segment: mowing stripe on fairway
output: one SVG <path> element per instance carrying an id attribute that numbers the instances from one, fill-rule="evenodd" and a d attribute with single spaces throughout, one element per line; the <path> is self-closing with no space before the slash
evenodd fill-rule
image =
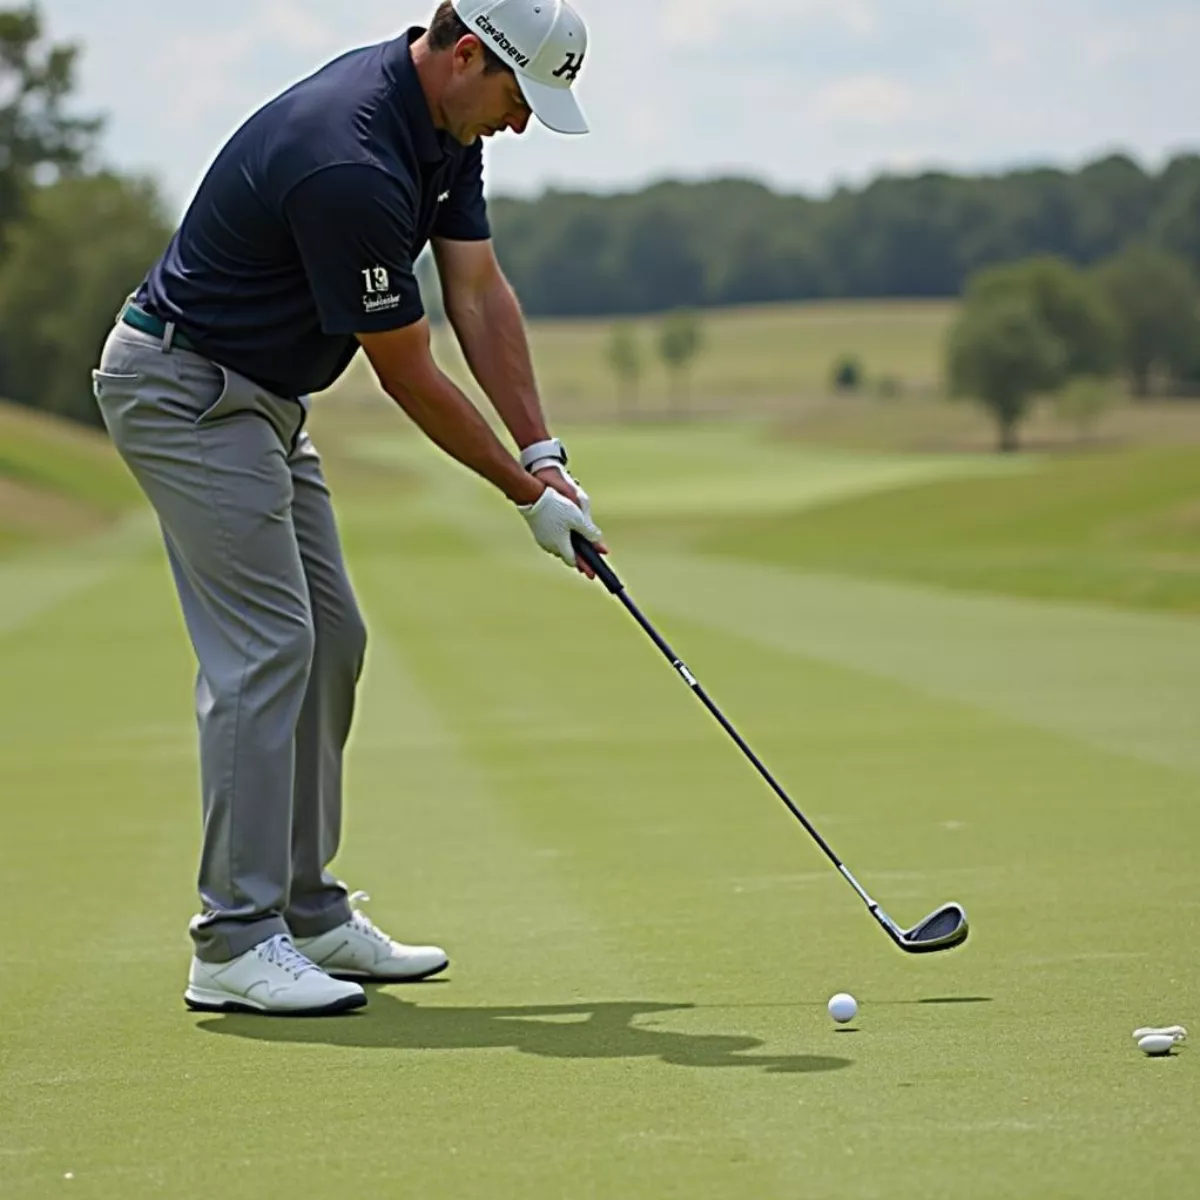
<path id="1" fill-rule="evenodd" d="M 65 602 L 113 577 L 133 558 L 147 551 L 153 543 L 157 528 L 149 511 L 141 509 L 123 519 L 112 529 L 64 548 L 56 547 L 51 551 L 34 550 L 0 561 L 0 637 L 13 632 Z"/>
<path id="2" fill-rule="evenodd" d="M 1191 618 L 1128 612 L 1100 607 L 959 594 L 930 588 L 881 583 L 674 554 L 642 555 L 628 554 L 625 582 L 633 595 L 644 594 L 648 607 L 742 635 L 765 645 L 892 679 L 927 693 L 967 703 L 1013 720 L 1080 739 L 1101 749 L 1188 771 L 1200 771 L 1200 621 Z"/>
<path id="3" fill-rule="evenodd" d="M 892 679 L 929 694 L 968 703 L 1019 722 L 1083 740 L 1109 752 L 1133 755 L 1156 764 L 1200 772 L 1200 621 L 1185 617 L 1129 612 L 1104 607 L 957 593 L 942 589 L 815 574 L 675 552 L 648 554 L 634 550 L 617 553 L 613 561 L 635 600 L 644 600 L 648 616 L 671 613 L 794 653 Z M 480 483 L 413 443 L 395 441 L 389 450 L 425 476 L 429 489 L 428 508 L 489 549 L 530 570 L 563 572 L 549 557 L 520 553 L 523 532 Z M 688 646 L 674 645 L 686 660 Z M 702 663 L 690 664 L 703 679 Z"/>
<path id="4" fill-rule="evenodd" d="M 374 634 L 348 783 L 354 798 L 342 871 L 377 890 L 380 922 L 408 936 L 446 936 L 453 963 L 444 985 L 377 992 L 358 1025 L 373 1021 L 406 1077 L 405 1120 L 423 1135 L 406 1150 L 410 1169 L 455 1196 L 569 1191 L 578 1178 L 604 1178 L 605 1187 L 635 1195 L 663 1141 L 687 1148 L 690 1165 L 676 1173 L 698 1190 L 720 1170 L 731 1149 L 745 1159 L 738 1175 L 764 1194 L 778 1193 L 778 1164 L 756 1151 L 754 1129 L 744 1129 L 721 1085 L 709 1072 L 689 1070 L 690 1058 L 706 1037 L 686 1030 L 686 1011 L 661 978 L 587 900 L 589 894 L 571 866 L 529 839 L 508 817 L 503 796 L 476 765 L 472 748 L 437 708 L 405 664 L 414 643 L 395 632 L 396 599 L 414 586 L 411 568 L 374 561 L 356 572 L 365 599 L 381 602 L 369 622 Z M 714 1062 L 759 1072 L 806 1060 L 762 1052 L 760 1038 L 712 1036 Z M 594 1125 L 612 1122 L 610 1104 L 620 1106 L 619 1127 L 655 1131 L 613 1162 Z M 460 1090 L 471 1114 L 470 1159 L 448 1162 L 445 1148 L 464 1141 L 463 1105 L 446 1103 L 446 1086 Z M 341 1040 L 340 1031 L 323 1024 L 296 1039 L 366 1046 L 372 1034 Z M 688 1115 L 698 1108 L 710 1116 L 702 1136 Z M 481 1157 L 490 1162 L 487 1182 L 474 1181 Z M 204 1023 L 218 1033 L 223 1022 Z"/>
<path id="5" fill-rule="evenodd" d="M 612 987 L 611 967 L 602 963 L 603 945 L 548 870 L 530 869 L 530 859 L 547 862 L 507 828 L 500 803 L 456 732 L 451 729 L 406 669 L 388 627 L 387 608 L 370 620 L 371 644 L 348 767 L 347 790 L 352 796 L 346 840 L 351 863 L 356 856 L 373 859 L 378 870 L 380 854 L 365 855 L 353 836 L 357 828 L 405 857 L 405 891 L 420 899 L 419 920 L 445 929 L 460 928 L 475 941 L 466 971 L 492 972 L 492 987 L 519 999 L 537 975 L 537 964 L 512 959 L 513 930 L 535 928 L 545 940 L 560 937 L 583 943 L 585 967 L 577 982 L 582 994 Z M 357 573 L 365 596 L 394 594 L 390 573 L 372 567 Z M 456 886 L 446 887 L 447 871 Z M 479 890 L 461 885 L 479 883 Z"/>

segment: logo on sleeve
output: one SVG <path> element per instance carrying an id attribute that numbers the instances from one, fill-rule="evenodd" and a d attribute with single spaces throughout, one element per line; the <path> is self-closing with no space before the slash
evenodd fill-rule
<path id="1" fill-rule="evenodd" d="M 365 284 L 364 311 L 370 314 L 399 307 L 403 297 L 391 291 L 390 275 L 387 269 L 379 266 L 361 271 Z"/>

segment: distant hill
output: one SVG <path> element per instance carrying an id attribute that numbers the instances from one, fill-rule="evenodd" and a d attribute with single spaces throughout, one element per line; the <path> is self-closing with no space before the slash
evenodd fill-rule
<path id="1" fill-rule="evenodd" d="M 23 407 L 0 403 L 0 552 L 41 541 L 56 540 L 100 529 L 138 503 L 140 492 L 106 436 L 68 421 Z"/>

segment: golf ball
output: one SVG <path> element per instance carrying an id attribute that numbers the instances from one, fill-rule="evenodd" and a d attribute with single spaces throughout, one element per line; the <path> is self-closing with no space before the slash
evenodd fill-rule
<path id="1" fill-rule="evenodd" d="M 1138 1041 L 1138 1046 L 1146 1055 L 1155 1056 L 1168 1054 L 1176 1042 L 1176 1038 L 1168 1034 L 1158 1033 L 1152 1033 L 1145 1036 Z"/>
<path id="2" fill-rule="evenodd" d="M 833 1020 L 839 1023 L 846 1023 L 853 1019 L 857 1012 L 857 1002 L 852 995 L 845 993 L 838 993 L 831 997 L 828 1003 L 828 1011 Z"/>

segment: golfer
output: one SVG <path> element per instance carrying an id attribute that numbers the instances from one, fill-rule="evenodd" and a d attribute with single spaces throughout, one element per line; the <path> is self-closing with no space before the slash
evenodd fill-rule
<path id="1" fill-rule="evenodd" d="M 234 134 L 211 165 L 170 245 L 120 312 L 93 377 L 95 396 L 112 439 L 156 511 L 198 667 L 196 689 L 204 826 L 199 878 L 201 909 L 189 926 L 195 950 L 184 1000 L 194 1010 L 285 1014 L 331 1014 L 365 1005 L 361 980 L 413 980 L 437 974 L 449 964 L 442 948 L 400 944 L 375 927 L 329 870 L 341 840 L 343 760 L 367 634 L 347 575 L 321 461 L 304 426 L 312 395 L 336 382 L 362 347 L 384 389 L 434 444 L 496 486 L 511 501 L 541 547 L 590 576 L 570 545 L 573 531 L 600 546 L 588 499 L 568 473 L 564 446 L 550 435 L 538 396 L 521 311 L 493 253 L 483 189 L 482 140 L 504 130 L 522 134 L 533 116 L 561 134 L 588 132 L 572 87 L 586 59 L 586 26 L 564 0 L 446 0 L 425 28 L 343 55 L 264 106 Z M 435 364 L 413 262 L 432 243 L 448 317 L 475 376 L 520 452 L 510 454 L 475 407 Z"/>

